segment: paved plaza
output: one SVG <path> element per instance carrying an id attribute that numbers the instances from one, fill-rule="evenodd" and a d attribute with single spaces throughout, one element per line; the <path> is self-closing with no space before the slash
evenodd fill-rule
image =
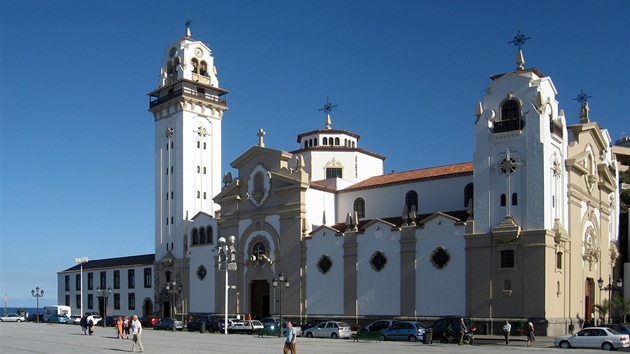
<path id="1" fill-rule="evenodd" d="M 120 340 L 115 338 L 115 329 L 97 327 L 94 336 L 83 336 L 78 325 L 58 324 L 54 325 L 31 323 L 0 323 L 0 353 L 87 353 L 91 354 L 104 353 L 130 352 L 132 340 Z M 283 338 L 253 336 L 234 334 L 230 335 L 202 333 L 156 331 L 150 328 L 144 330 L 142 337 L 145 353 L 282 353 Z M 507 349 L 500 337 L 478 336 L 473 346 L 462 346 L 435 343 L 430 345 L 406 342 L 356 342 L 345 340 L 298 338 L 297 351 L 302 354 L 361 353 L 359 354 L 382 353 L 453 353 L 457 352 L 478 354 L 503 353 Z M 509 345 L 509 351 L 552 352 L 567 352 L 567 350 L 553 348 L 552 338 L 538 337 L 534 347 L 528 348 L 523 337 L 517 337 Z M 593 350 L 574 350 L 570 353 L 593 352 Z"/>

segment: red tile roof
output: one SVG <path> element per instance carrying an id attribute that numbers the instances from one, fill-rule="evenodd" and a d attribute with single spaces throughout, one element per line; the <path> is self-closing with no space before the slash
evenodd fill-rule
<path id="1" fill-rule="evenodd" d="M 473 171 L 473 163 L 471 162 L 462 163 L 428 168 L 394 173 L 372 177 L 342 190 L 343 191 L 347 191 L 371 188 L 388 185 L 407 183 L 421 180 L 432 179 L 438 179 L 455 177 L 463 175 L 472 175 Z"/>

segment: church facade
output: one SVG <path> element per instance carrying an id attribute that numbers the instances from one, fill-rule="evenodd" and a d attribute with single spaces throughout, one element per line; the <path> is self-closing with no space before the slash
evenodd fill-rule
<path id="1" fill-rule="evenodd" d="M 443 315 L 456 314 L 470 316 L 488 332 L 498 331 L 503 321 L 534 321 L 542 335 L 564 334 L 597 314 L 595 307 L 605 299 L 597 280 L 618 278 L 618 173 L 608 132 L 590 118 L 588 103 L 584 98 L 580 117 L 565 117 L 552 80 L 535 68 L 525 68 L 520 46 L 515 71 L 494 76 L 471 121 L 476 146 L 470 162 L 385 174 L 382 155 L 360 148 L 360 134 L 333 127 L 331 103 L 324 105 L 323 127 L 297 135 L 297 148 L 281 150 L 265 146 L 263 129 L 259 129 L 258 142 L 231 162 L 237 176 L 221 171 L 221 125 L 227 106 L 227 90 L 220 87 L 210 47 L 192 38 L 189 28 L 185 37 L 166 46 L 157 88 L 149 94 L 149 108 L 155 123 L 155 261 L 153 265 L 154 315 L 225 313 L 264 317 L 279 314 L 297 323 L 313 317 L 333 317 L 358 325 L 380 317 L 431 320 Z M 229 240 L 234 235 L 227 255 L 220 254 L 219 241 Z M 172 284 L 180 285 L 176 295 L 163 289 Z M 280 274 L 289 282 L 276 288 Z"/>

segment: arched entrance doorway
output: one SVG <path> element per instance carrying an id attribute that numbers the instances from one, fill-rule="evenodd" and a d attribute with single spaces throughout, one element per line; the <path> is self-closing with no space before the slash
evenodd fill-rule
<path id="1" fill-rule="evenodd" d="M 266 280 L 254 280 L 250 285 L 250 313 L 253 318 L 259 319 L 270 316 L 270 283 Z"/>
<path id="2" fill-rule="evenodd" d="M 585 320 L 590 320 L 592 323 L 594 319 L 593 317 L 594 311 L 595 283 L 593 278 L 587 278 L 585 282 L 585 297 L 584 301 L 585 307 L 585 315 L 584 313 Z"/>
<path id="3" fill-rule="evenodd" d="M 153 315 L 153 303 L 151 299 L 145 299 L 142 310 L 143 313 L 142 316 L 148 316 Z"/>

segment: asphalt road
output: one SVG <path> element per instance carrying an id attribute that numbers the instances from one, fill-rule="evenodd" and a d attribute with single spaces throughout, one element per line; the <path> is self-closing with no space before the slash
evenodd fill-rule
<path id="1" fill-rule="evenodd" d="M 115 329 L 98 327 L 93 336 L 83 336 L 78 325 L 59 324 L 55 325 L 30 323 L 0 323 L 0 353 L 87 353 L 91 354 L 104 353 L 127 352 L 131 350 L 131 340 L 116 339 Z M 474 345 L 459 346 L 452 344 L 428 344 L 405 342 L 354 342 L 348 339 L 332 339 L 298 338 L 297 349 L 300 354 L 354 353 L 367 354 L 376 353 L 380 354 L 387 353 L 415 354 L 421 353 L 453 353 L 457 352 L 479 354 L 504 353 L 509 348 L 510 352 L 516 351 L 545 352 L 567 352 L 567 350 L 553 348 L 553 338 L 538 337 L 534 347 L 527 347 L 523 337 L 515 337 L 507 348 L 499 336 L 477 336 Z M 263 337 L 235 334 L 230 335 L 202 333 L 156 331 L 152 329 L 144 329 L 142 336 L 145 353 L 271 353 L 281 353 L 284 339 L 273 337 Z M 595 352 L 592 350 L 572 349 L 570 353 Z M 627 348 L 621 351 L 630 352 Z"/>

